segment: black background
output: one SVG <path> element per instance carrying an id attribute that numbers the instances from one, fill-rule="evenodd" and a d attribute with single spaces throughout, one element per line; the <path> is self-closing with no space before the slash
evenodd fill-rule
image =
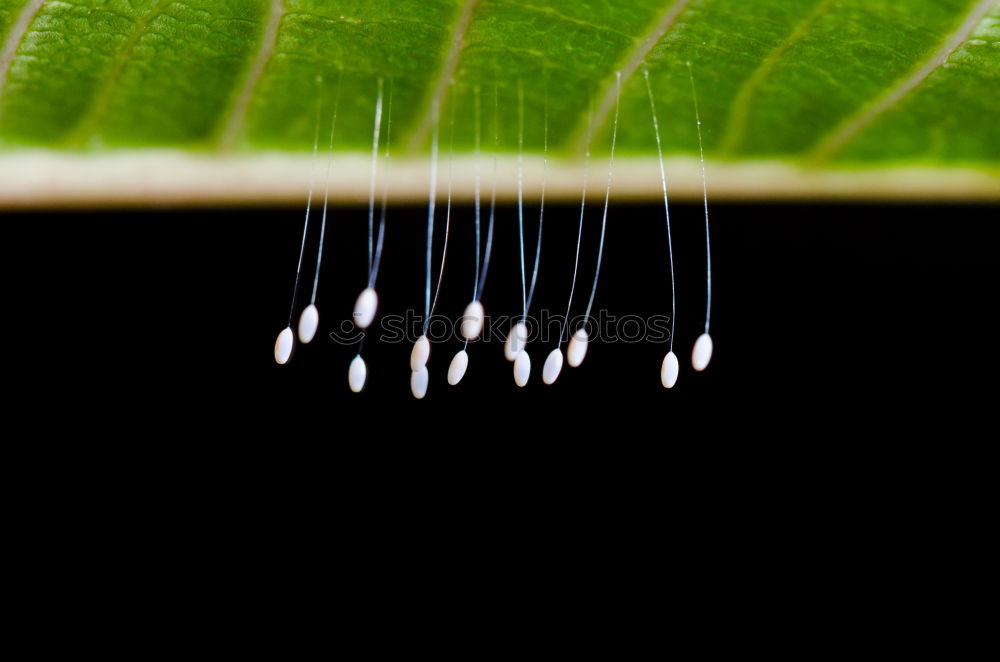
<path id="1" fill-rule="evenodd" d="M 29 364 L 25 376 L 8 372 L 11 436 L 39 461 L 9 465 L 27 479 L 25 500 L 56 494 L 59 507 L 122 514 L 114 530 L 130 532 L 132 523 L 156 522 L 153 546 L 161 545 L 163 519 L 206 540 L 228 540 L 243 530 L 246 550 L 294 549 L 293 572 L 304 549 L 331 556 L 343 546 L 379 560 L 441 539 L 449 533 L 505 550 L 525 544 L 505 531 L 551 539 L 578 525 L 588 541 L 666 553 L 662 538 L 711 562 L 788 535 L 793 558 L 811 546 L 839 551 L 860 532 L 870 542 L 911 525 L 923 544 L 928 518 L 952 522 L 986 499 L 991 463 L 980 458 L 995 436 L 997 208 L 988 206 L 744 205 L 712 203 L 715 355 L 707 371 L 696 375 L 689 367 L 690 346 L 702 329 L 704 297 L 703 217 L 697 205 L 674 205 L 681 378 L 669 392 L 658 381 L 665 345 L 593 343 L 582 368 L 565 370 L 555 386 L 542 385 L 539 374 L 548 348 L 529 347 L 534 363 L 530 386 L 517 389 L 499 343 L 472 345 L 470 369 L 461 386 L 449 387 L 445 375 L 457 341 L 432 348 L 430 392 L 418 403 L 409 392 L 408 344 L 365 343 L 371 381 L 365 393 L 350 393 L 346 370 L 355 350 L 320 337 L 281 367 L 272 359 L 275 336 L 285 326 L 302 228 L 302 208 L 7 214 L 7 264 L 17 264 L 9 307 L 10 355 Z M 595 306 L 622 315 L 664 314 L 669 308 L 662 207 L 615 204 L 609 216 L 604 269 Z M 323 332 L 348 317 L 366 276 L 366 210 L 336 208 L 331 218 L 319 300 Z M 423 305 L 425 208 L 392 208 L 379 287 L 384 315 Z M 536 307 L 565 306 L 575 238 L 577 207 L 549 207 Z M 505 204 L 500 211 L 493 265 L 485 296 L 488 313 L 516 314 L 521 306 L 515 208 Z M 457 318 L 472 292 L 471 211 L 457 208 L 439 312 Z M 577 311 L 582 308 L 594 265 L 600 208 L 593 205 L 587 219 Z M 534 207 L 525 228 L 534 236 Z"/>
<path id="2" fill-rule="evenodd" d="M 23 483 L 15 512 L 30 513 L 28 504 L 53 503 L 30 520 L 62 534 L 75 550 L 125 536 L 120 548 L 147 568 L 146 550 L 164 550 L 168 570 L 189 558 L 213 579 L 240 567 L 238 595 L 267 589 L 271 581 L 246 583 L 251 575 L 277 567 L 284 584 L 341 581 L 372 560 L 406 573 L 425 557 L 419 553 L 454 548 L 498 550 L 501 574 L 512 558 L 546 570 L 563 566 L 570 554 L 594 560 L 598 552 L 615 577 L 768 577 L 820 568 L 825 577 L 911 576 L 907 562 L 939 568 L 939 549 L 958 550 L 960 571 L 982 543 L 968 543 L 968 532 L 981 530 L 994 464 L 979 449 L 993 446 L 995 405 L 997 208 L 987 206 L 711 205 L 716 353 L 706 373 L 696 374 L 688 366 L 703 313 L 703 220 L 698 206 L 674 205 L 678 276 L 677 352 L 683 368 L 675 390 L 658 383 L 664 345 L 594 343 L 581 369 L 566 368 L 555 387 L 540 383 L 540 368 L 547 350 L 528 346 L 535 361 L 530 386 L 518 390 L 499 344 L 473 346 L 467 379 L 458 388 L 445 383 L 456 341 L 432 349 L 430 390 L 425 401 L 414 402 L 409 387 L 408 344 L 366 343 L 370 387 L 351 394 L 345 375 L 354 351 L 320 337 L 279 367 L 272 357 L 276 333 L 285 325 L 300 240 L 302 209 L 241 209 L 8 214 L 9 355 L 26 362 L 28 379 L 7 372 L 10 447 L 25 449 L 38 459 L 7 463 Z M 662 208 L 613 204 L 597 307 L 616 314 L 662 314 L 669 309 Z M 335 208 L 319 298 L 323 330 L 349 317 L 355 296 L 366 283 L 366 210 Z M 422 306 L 425 209 L 392 208 L 380 282 L 383 314 Z M 568 288 L 578 209 L 549 207 L 536 305 L 563 307 Z M 520 303 L 515 208 L 501 208 L 493 267 L 484 297 L 489 313 L 517 313 Z M 458 317 L 472 290 L 470 209 L 458 209 L 439 313 Z M 594 269 L 599 207 L 592 207 L 586 225 L 578 311 Z M 548 564 L 545 545 L 570 540 L 562 566 Z M 63 526 L 57 515 L 77 514 L 78 530 Z"/>
<path id="3" fill-rule="evenodd" d="M 409 391 L 409 343 L 387 344 L 370 337 L 363 348 L 370 379 L 363 394 L 349 392 L 346 370 L 357 349 L 336 344 L 325 335 L 349 316 L 367 275 L 367 209 L 334 207 L 330 217 L 319 296 L 321 330 L 313 344 L 297 348 L 289 365 L 275 365 L 273 342 L 287 320 L 302 227 L 303 209 L 152 210 L 7 215 L 12 226 L 39 229 L 38 245 L 56 245 L 57 283 L 34 303 L 59 310 L 54 341 L 34 359 L 61 357 L 77 366 L 65 377 L 84 386 L 74 396 L 154 410 L 165 424 L 200 421 L 271 431 L 302 424 L 332 435 L 346 430 L 375 435 L 390 426 L 417 434 L 459 440 L 484 435 L 523 437 L 654 440 L 683 431 L 685 440 L 701 433 L 731 437 L 789 427 L 809 436 L 835 428 L 891 434 L 895 423 L 945 417 L 960 425 L 967 410 L 987 412 L 994 406 L 996 206 L 793 204 L 711 204 L 714 357 L 706 373 L 690 369 L 690 349 L 704 322 L 704 221 L 698 204 L 673 204 L 678 310 L 675 350 L 681 360 L 680 380 L 670 392 L 660 385 L 659 371 L 666 344 L 593 342 L 582 368 L 565 368 L 556 386 L 542 385 L 541 367 L 552 345 L 529 344 L 533 367 L 530 385 L 517 389 L 499 340 L 471 345 L 469 371 L 459 387 L 448 386 L 445 373 L 460 341 L 433 345 L 429 367 L 432 381 L 425 401 L 415 402 Z M 595 307 L 619 316 L 670 314 L 663 207 L 613 203 L 609 214 L 604 262 Z M 380 315 L 423 309 L 425 207 L 392 207 L 379 282 Z M 571 273 L 579 206 L 548 206 L 535 310 L 564 311 Z M 488 315 L 514 315 L 521 309 L 516 206 L 499 206 L 493 260 L 484 298 Z M 451 245 L 437 314 L 458 318 L 472 293 L 474 243 L 471 206 L 453 209 Z M 582 312 L 594 273 L 601 205 L 588 206 L 574 315 Z M 295 321 L 311 286 L 319 223 L 313 218 Z M 537 205 L 525 205 L 526 258 L 531 261 L 537 222 Z M 444 208 L 438 211 L 435 263 L 441 254 Z M 14 240 L 7 248 L 15 258 L 31 242 Z"/>

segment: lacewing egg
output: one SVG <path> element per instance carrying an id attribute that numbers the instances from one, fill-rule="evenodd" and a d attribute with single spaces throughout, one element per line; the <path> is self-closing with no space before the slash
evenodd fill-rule
<path id="1" fill-rule="evenodd" d="M 366 364 L 360 355 L 357 355 L 350 364 L 348 377 L 350 389 L 356 393 L 361 392 L 365 385 L 367 373 Z"/>
<path id="2" fill-rule="evenodd" d="M 411 382 L 410 380 L 412 394 L 417 399 L 422 399 L 426 395 L 429 379 L 428 371 L 426 367 L 422 367 L 418 370 L 416 370 L 411 373 Z"/>
<path id="3" fill-rule="evenodd" d="M 556 347 L 547 357 L 543 367 L 543 373 L 542 378 L 544 383 L 550 385 L 554 383 L 560 374 L 563 364 L 563 356 L 561 350 Z"/>
<path id="4" fill-rule="evenodd" d="M 709 333 L 703 333 L 695 342 L 692 352 L 692 366 L 697 371 L 702 371 L 706 369 L 711 359 L 713 351 L 713 343 Z"/>
<path id="5" fill-rule="evenodd" d="M 464 376 L 467 370 L 469 360 L 469 356 L 465 350 L 460 350 L 454 357 L 449 367 L 448 374 L 448 383 L 453 386 L 458 384 Z"/>
<path id="6" fill-rule="evenodd" d="M 287 327 L 280 332 L 276 340 L 274 350 L 274 355 L 275 359 L 278 364 L 285 364 L 289 360 L 292 350 L 294 342 L 294 336 L 291 328 Z"/>
<path id="7" fill-rule="evenodd" d="M 378 302 L 377 292 L 370 287 L 363 290 L 358 297 L 356 301 L 353 316 L 354 322 L 357 327 L 363 329 L 368 327 L 374 319 L 377 310 Z"/>
<path id="8" fill-rule="evenodd" d="M 484 308 L 480 301 L 476 300 L 469 303 L 464 312 L 461 327 L 461 331 L 464 338 L 469 341 L 474 340 L 479 336 L 482 330 L 484 322 Z"/>
<path id="9" fill-rule="evenodd" d="M 522 349 L 518 354 L 514 362 L 514 376 L 515 382 L 518 387 L 524 387 L 528 382 L 531 369 L 531 363 L 528 353 Z"/>
<path id="10" fill-rule="evenodd" d="M 567 351 L 567 363 L 572 367 L 578 367 L 584 359 L 587 351 L 589 336 L 585 330 L 581 327 L 572 337 L 569 343 Z"/>
<path id="11" fill-rule="evenodd" d="M 425 366 L 429 358 L 430 350 L 430 344 L 426 335 L 422 335 L 415 343 L 411 352 L 410 365 L 412 371 L 416 372 Z"/>
<path id="12" fill-rule="evenodd" d="M 308 344 L 314 337 L 318 327 L 318 308 L 313 304 L 310 305 L 304 309 L 300 317 L 298 328 L 298 333 L 300 341 L 304 344 Z"/>
<path id="13" fill-rule="evenodd" d="M 508 361 L 514 361 L 523 350 L 526 345 L 528 332 L 524 322 L 518 322 L 513 328 L 507 338 L 505 343 L 504 354 Z"/>
<path id="14" fill-rule="evenodd" d="M 661 383 L 666 388 L 671 388 L 676 384 L 679 373 L 679 363 L 675 354 L 671 351 L 666 354 L 662 363 L 661 370 Z"/>

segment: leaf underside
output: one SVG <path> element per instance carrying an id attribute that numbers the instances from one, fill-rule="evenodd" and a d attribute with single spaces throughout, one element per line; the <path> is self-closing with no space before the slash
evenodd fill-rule
<path id="1" fill-rule="evenodd" d="M 706 155 L 715 162 L 773 160 L 812 169 L 920 167 L 971 170 L 995 177 L 1000 168 L 1000 6 L 995 0 L 389 0 L 0 0 L 0 147 L 9 154 L 28 147 L 86 156 L 133 148 L 170 148 L 201 154 L 253 155 L 273 151 L 310 152 L 319 122 L 324 144 L 336 112 L 335 150 L 355 152 L 371 148 L 375 100 L 381 78 L 387 99 L 383 130 L 394 156 L 427 155 L 437 124 L 443 152 L 472 153 L 478 136 L 484 150 L 516 151 L 523 96 L 523 146 L 528 155 L 541 153 L 546 137 L 551 155 L 569 160 L 610 151 L 617 71 L 622 77 L 616 152 L 624 159 L 657 155 L 644 72 L 654 94 L 665 155 L 698 154 L 691 79 L 697 87 Z"/>

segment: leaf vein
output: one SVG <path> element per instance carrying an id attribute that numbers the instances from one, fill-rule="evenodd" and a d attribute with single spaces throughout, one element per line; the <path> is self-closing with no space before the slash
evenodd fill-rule
<path id="1" fill-rule="evenodd" d="M 409 149 L 415 151 L 420 148 L 432 128 L 436 118 L 436 112 L 443 104 L 463 50 L 467 30 L 471 21 L 473 12 L 479 0 L 466 0 L 459 14 L 453 30 L 450 46 L 440 72 L 430 94 L 425 102 L 425 107 L 422 118 L 416 126 L 408 141 Z"/>
<path id="2" fill-rule="evenodd" d="M 228 118 L 223 126 L 218 145 L 219 150 L 228 151 L 232 148 L 243 126 L 253 95 L 274 52 L 280 24 L 284 16 L 285 9 L 283 0 L 272 0 L 268 20 L 259 50 L 247 73 L 242 86 L 232 105 Z"/>
<path id="3" fill-rule="evenodd" d="M 690 4 L 691 0 L 676 0 L 663 12 L 655 25 L 628 54 L 623 63 L 618 69 L 621 73 L 621 84 L 624 86 L 646 58 L 652 49 L 675 24 L 683 11 Z M 612 77 L 594 114 L 593 133 L 596 134 L 607 122 L 616 102 L 617 87 L 616 80 Z M 585 116 L 576 132 L 576 152 L 582 155 L 587 149 L 591 134 L 588 130 L 589 122 Z"/>
<path id="4" fill-rule="evenodd" d="M 118 83 L 129 59 L 139 41 L 146 32 L 148 25 L 170 5 L 173 0 L 160 0 L 147 15 L 136 20 L 135 27 L 116 57 L 104 84 L 95 92 L 88 110 L 82 113 L 70 142 L 79 146 L 92 137 L 99 121 L 106 111 L 111 93 Z"/>
<path id="5" fill-rule="evenodd" d="M 736 151 L 744 140 L 751 101 L 758 88 L 770 74 L 786 52 L 802 39 L 817 20 L 829 10 L 836 0 L 823 0 L 800 22 L 783 42 L 768 55 L 742 85 L 730 108 L 726 132 L 722 140 L 720 151 L 724 154 L 730 154 Z"/>
<path id="6" fill-rule="evenodd" d="M 831 133 L 819 139 L 809 155 L 809 159 L 814 162 L 827 160 L 843 149 L 846 144 L 879 117 L 895 106 L 919 86 L 933 73 L 944 64 L 951 55 L 964 43 L 987 14 L 996 4 L 996 0 L 979 0 L 972 8 L 957 29 L 947 36 L 941 48 L 936 51 L 928 61 L 873 103 L 855 113 L 844 121 Z"/>
<path id="7" fill-rule="evenodd" d="M 31 0 L 22 10 L 11 29 L 9 34 L 0 51 L 0 95 L 2 95 L 6 84 L 7 73 L 19 47 L 33 20 L 46 0 Z"/>
<path id="8" fill-rule="evenodd" d="M 551 7 L 542 7 L 520 2 L 510 1 L 509 4 L 516 7 L 555 17 L 561 20 L 622 37 L 631 42 L 637 41 L 636 37 L 608 27 L 592 23 L 585 20 L 569 16 Z"/>

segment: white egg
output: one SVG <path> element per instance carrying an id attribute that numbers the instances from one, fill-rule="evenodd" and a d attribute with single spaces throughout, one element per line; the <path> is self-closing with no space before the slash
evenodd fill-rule
<path id="1" fill-rule="evenodd" d="M 661 370 L 661 383 L 666 388 L 671 388 L 676 384 L 679 373 L 679 363 L 675 354 L 671 351 L 666 354 L 662 363 Z"/>
<path id="2" fill-rule="evenodd" d="M 417 371 L 424 367 L 428 361 L 430 352 L 430 344 L 426 335 L 422 335 L 415 343 L 411 352 L 410 365 L 412 371 Z"/>
<path id="3" fill-rule="evenodd" d="M 358 297 L 355 304 L 353 316 L 354 322 L 357 327 L 363 329 L 368 327 L 372 322 L 376 314 L 378 303 L 378 298 L 375 289 L 370 287 L 363 290 Z"/>
<path id="4" fill-rule="evenodd" d="M 413 396 L 417 399 L 422 399 L 426 395 L 429 379 L 428 371 L 426 367 L 421 367 L 420 369 L 412 372 L 411 375 L 411 389 Z"/>
<path id="5" fill-rule="evenodd" d="M 524 387 L 528 382 L 531 369 L 531 362 L 527 351 L 522 350 L 518 354 L 514 364 L 514 375 L 515 383 L 520 387 Z"/>
<path id="6" fill-rule="evenodd" d="M 469 360 L 469 356 L 465 350 L 460 350 L 453 358 L 449 367 L 448 374 L 448 383 L 451 385 L 457 385 L 463 378 L 467 370 Z"/>
<path id="7" fill-rule="evenodd" d="M 274 348 L 274 355 L 275 359 L 278 364 L 284 364 L 289 360 L 294 343 L 294 336 L 291 328 L 287 327 L 280 332 L 276 340 Z"/>
<path id="8" fill-rule="evenodd" d="M 708 333 L 703 333 L 695 342 L 692 352 L 692 366 L 697 371 L 702 371 L 706 369 L 711 359 L 713 351 L 713 341 Z"/>
<path id="9" fill-rule="evenodd" d="M 518 322 L 513 328 L 509 334 L 505 343 L 504 351 L 505 357 L 509 361 L 514 361 L 526 345 L 528 332 L 524 322 Z"/>
<path id="10" fill-rule="evenodd" d="M 563 364 L 563 354 L 559 348 L 552 350 L 546 359 L 543 368 L 543 374 L 542 378 L 544 383 L 550 385 L 554 383 L 560 374 Z"/>
<path id="11" fill-rule="evenodd" d="M 484 308 L 480 301 L 476 300 L 467 305 L 462 318 L 461 331 L 464 338 L 471 341 L 477 338 L 482 331 L 484 320 Z"/>
<path id="12" fill-rule="evenodd" d="M 357 355 L 352 361 L 349 367 L 348 379 L 351 390 L 356 393 L 361 392 L 365 385 L 367 374 L 366 364 L 360 355 Z"/>
<path id="13" fill-rule="evenodd" d="M 567 363 L 572 367 L 578 367 L 582 362 L 586 355 L 589 337 L 585 330 L 582 328 L 573 334 L 568 346 L 567 353 Z"/>
<path id="14" fill-rule="evenodd" d="M 298 326 L 298 332 L 299 338 L 302 343 L 307 344 L 313 339 L 318 328 L 318 308 L 313 304 L 311 304 L 303 310 L 301 314 Z"/>

